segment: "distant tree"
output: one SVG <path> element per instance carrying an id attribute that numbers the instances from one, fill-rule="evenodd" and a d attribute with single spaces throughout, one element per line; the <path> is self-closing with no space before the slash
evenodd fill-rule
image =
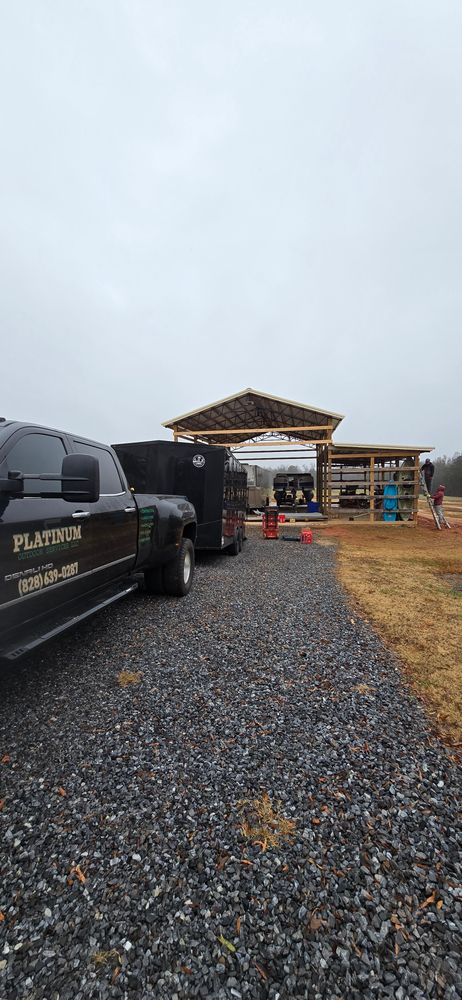
<path id="1" fill-rule="evenodd" d="M 455 453 L 452 457 L 444 456 L 434 459 L 430 458 L 435 467 L 432 489 L 437 487 L 440 483 L 446 486 L 446 494 L 450 496 L 462 496 L 462 453 Z"/>
<path id="2" fill-rule="evenodd" d="M 300 474 L 309 470 L 314 476 L 315 464 L 304 462 L 298 465 L 286 464 L 280 464 L 270 467 L 273 475 L 277 473 L 286 472 L 290 474 Z"/>
<path id="3" fill-rule="evenodd" d="M 274 472 L 272 468 L 265 467 L 264 469 L 261 469 L 261 485 L 267 489 L 270 489 L 272 486 L 274 476 Z"/>

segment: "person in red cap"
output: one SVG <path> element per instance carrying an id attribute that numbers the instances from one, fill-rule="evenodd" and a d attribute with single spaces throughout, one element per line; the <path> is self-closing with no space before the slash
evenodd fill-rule
<path id="1" fill-rule="evenodd" d="M 446 523 L 444 516 L 443 509 L 443 503 L 445 492 L 445 485 L 440 485 L 437 490 L 432 496 L 433 503 L 435 512 L 440 526 Z"/>

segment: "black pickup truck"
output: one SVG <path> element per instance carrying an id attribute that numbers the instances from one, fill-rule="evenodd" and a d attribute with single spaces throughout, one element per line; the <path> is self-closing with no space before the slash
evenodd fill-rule
<path id="1" fill-rule="evenodd" d="M 185 596 L 191 587 L 194 571 L 194 547 L 197 528 L 195 510 L 185 497 L 135 494 L 129 488 L 118 458 L 110 447 L 78 436 L 52 429 L 3 419 L 0 423 L 0 657 L 14 659 L 137 588 L 142 581 L 149 592 Z"/>

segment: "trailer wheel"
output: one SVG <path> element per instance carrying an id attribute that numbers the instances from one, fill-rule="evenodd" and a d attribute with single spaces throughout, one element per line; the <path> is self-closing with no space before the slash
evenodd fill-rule
<path id="1" fill-rule="evenodd" d="M 164 566 L 163 573 L 163 579 L 164 589 L 167 594 L 180 597 L 186 596 L 191 588 L 193 582 L 195 561 L 194 560 L 194 549 L 192 541 L 187 538 L 183 538 L 175 558 Z"/>
<path id="2" fill-rule="evenodd" d="M 237 556 L 241 550 L 240 548 L 239 531 L 236 529 L 234 533 L 232 543 L 228 546 L 227 551 L 230 556 Z"/>
<path id="3" fill-rule="evenodd" d="M 162 567 L 147 569 L 144 573 L 145 586 L 146 590 L 149 594 L 164 594 L 164 587 Z"/>

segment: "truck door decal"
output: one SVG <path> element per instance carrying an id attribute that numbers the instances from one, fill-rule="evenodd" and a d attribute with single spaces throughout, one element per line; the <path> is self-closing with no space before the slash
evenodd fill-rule
<path id="1" fill-rule="evenodd" d="M 35 555 L 38 549 L 43 550 L 48 554 L 68 547 L 68 543 L 72 542 L 76 543 L 82 539 L 82 525 L 69 525 L 31 533 L 27 532 L 23 533 L 13 534 L 13 553 L 18 555 L 19 559 L 29 558 L 28 554 L 32 549 Z"/>

